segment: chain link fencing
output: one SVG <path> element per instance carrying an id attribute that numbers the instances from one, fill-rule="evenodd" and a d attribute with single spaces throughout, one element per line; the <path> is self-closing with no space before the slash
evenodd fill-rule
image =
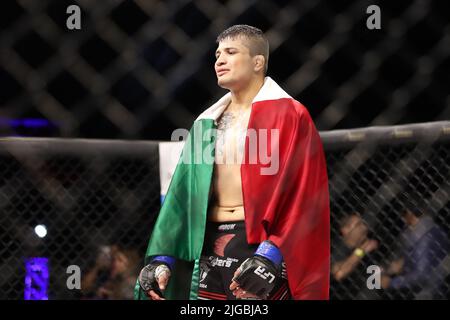
<path id="1" fill-rule="evenodd" d="M 0 140 L 0 299 L 23 299 L 26 288 L 24 263 L 30 257 L 44 257 L 48 259 L 49 276 L 48 299 L 128 299 L 143 258 L 152 227 L 160 206 L 160 191 L 158 142 L 91 140 L 76 139 L 10 138 Z M 448 237 L 450 226 L 450 122 L 437 122 L 417 125 L 372 128 L 321 132 L 327 158 L 331 206 L 332 248 L 331 299 L 402 299 L 427 298 L 422 289 L 439 288 L 439 294 L 432 298 L 449 298 L 449 278 Z M 406 204 L 422 199 L 420 208 L 433 223 L 433 230 L 439 227 L 445 238 L 432 237 L 432 244 L 419 252 L 428 258 L 415 260 L 414 248 L 399 246 L 408 228 L 402 216 Z M 391 262 L 401 257 L 405 259 L 402 277 L 419 267 L 421 273 L 412 278 L 413 286 L 399 289 L 368 289 L 367 280 L 371 274 L 366 271 L 371 264 L 388 270 Z M 379 244 L 355 264 L 341 276 L 335 264 L 352 257 L 355 249 L 368 239 L 375 240 Z M 113 248 L 117 254 L 113 269 L 118 274 L 125 274 L 133 281 L 125 282 L 123 277 L 116 281 L 106 281 L 104 256 L 100 249 Z M 83 278 L 81 290 L 70 290 L 67 286 L 67 268 L 71 265 L 80 266 Z M 355 213 L 363 223 L 350 225 L 349 232 L 345 231 L 348 216 Z M 40 224 L 46 226 L 47 236 L 40 239 L 32 228 Z M 422 235 L 430 236 L 428 227 Z M 351 236 L 355 231 L 357 242 Z"/>
<path id="2" fill-rule="evenodd" d="M 445 120 L 450 119 L 449 81 L 450 43 L 449 9 L 445 1 L 420 0 L 382 1 L 365 0 L 332 2 L 325 0 L 266 0 L 262 1 L 218 0 L 175 1 L 121 0 L 6 0 L 1 2 L 0 37 L 2 48 L 0 55 L 1 113 L 0 134 L 17 135 L 164 140 L 173 129 L 189 127 L 197 115 L 224 93 L 217 85 L 213 68 L 216 35 L 232 24 L 243 23 L 255 25 L 266 33 L 271 46 L 271 55 L 268 73 L 291 95 L 309 108 L 319 130 L 325 130 Z M 381 12 L 381 30 L 369 30 L 365 24 L 369 16 L 366 11 L 370 5 L 379 5 Z M 68 30 L 66 23 L 69 15 L 66 11 L 73 4 L 81 8 L 81 30 Z M 54 126 L 39 130 L 18 124 L 12 120 L 21 118 L 45 118 Z"/>
<path id="3" fill-rule="evenodd" d="M 331 299 L 448 299 L 450 284 L 449 234 L 450 228 L 450 151 L 448 122 L 407 126 L 366 128 L 359 130 L 330 131 L 321 135 L 325 145 L 329 175 L 332 232 Z M 370 280 L 370 275 L 381 272 L 381 281 L 377 284 Z M 363 248 L 368 252 L 361 258 L 355 257 L 355 250 Z M 389 286 L 384 287 L 383 275 L 392 279 Z M 402 267 L 396 268 L 393 264 L 401 259 Z M 377 266 L 379 271 L 370 270 L 370 266 Z"/>
<path id="4" fill-rule="evenodd" d="M 137 259 L 144 253 L 153 220 L 160 204 L 159 185 L 158 142 L 125 142 L 84 140 L 68 141 L 56 139 L 28 139 L 24 140 L 5 140 L 0 142 L 0 218 L 1 222 L 0 249 L 0 275 L 1 299 L 23 299 L 25 287 L 24 263 L 27 258 L 36 256 L 49 258 L 50 281 L 48 294 L 50 299 L 65 299 L 90 297 L 90 292 L 81 294 L 79 290 L 68 291 L 66 282 L 68 265 L 78 265 L 84 277 L 95 266 L 101 269 L 95 276 L 103 283 L 111 261 L 100 260 L 99 250 L 106 246 L 118 246 L 125 252 L 131 277 L 136 278 Z M 44 225 L 47 230 L 47 237 L 39 238 L 33 229 L 38 225 Z M 91 283 L 93 289 L 102 283 Z"/>
<path id="5" fill-rule="evenodd" d="M 335 129 L 445 120 L 450 118 L 449 74 L 450 56 L 450 11 L 444 1 L 420 0 L 383 1 L 269 0 L 178 0 L 174 1 L 140 0 L 3 0 L 0 12 L 0 135 L 85 138 L 90 140 L 44 139 L 5 139 L 0 142 L 0 299 L 23 299 L 26 291 L 33 295 L 27 283 L 30 257 L 47 257 L 49 280 L 48 299 L 129 298 L 129 287 L 124 279 L 108 282 L 107 265 L 114 264 L 115 272 L 126 269 L 128 279 L 135 279 L 160 202 L 158 143 L 178 128 L 188 128 L 199 113 L 224 93 L 217 85 L 213 68 L 216 36 L 231 24 L 241 23 L 255 25 L 265 32 L 270 43 L 269 74 L 291 95 L 307 107 L 322 135 L 326 150 L 330 180 L 333 269 L 331 276 L 331 299 L 405 299 L 449 296 L 448 263 L 445 240 L 435 240 L 435 229 L 449 234 L 449 160 L 448 123 L 342 131 Z M 409 247 L 417 233 L 404 233 L 408 228 L 402 213 L 415 205 L 426 215 L 419 219 L 421 230 L 432 229 L 432 243 L 418 253 Z M 367 290 L 369 266 L 378 266 L 392 278 L 389 289 Z M 67 268 L 70 264 L 79 266 L 83 273 L 82 291 L 67 289 Z M 368 30 L 366 8 L 375 4 L 381 8 L 381 30 Z M 75 4 L 81 8 L 81 30 L 67 30 L 68 7 Z M 393 264 L 405 256 L 412 256 L 403 260 L 403 278 L 394 279 Z M 410 271 L 419 270 L 430 277 L 424 278 L 415 273 Z M 421 251 L 432 253 L 420 260 Z M 46 230 L 34 229 L 39 224 L 46 225 Z M 404 288 L 408 281 L 419 285 Z"/>

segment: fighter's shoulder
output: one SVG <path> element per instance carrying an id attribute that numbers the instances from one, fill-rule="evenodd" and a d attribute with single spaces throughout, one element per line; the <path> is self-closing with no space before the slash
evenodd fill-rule
<path id="1" fill-rule="evenodd" d="M 293 98 L 283 98 L 278 101 L 279 104 L 284 106 L 286 108 L 283 108 L 285 112 L 286 116 L 288 116 L 294 118 L 309 120 L 311 120 L 311 117 L 309 112 L 307 108 L 299 101 Z"/>

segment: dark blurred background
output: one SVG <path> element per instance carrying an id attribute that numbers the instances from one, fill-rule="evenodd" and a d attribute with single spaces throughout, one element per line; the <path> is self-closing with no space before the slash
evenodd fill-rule
<path id="1" fill-rule="evenodd" d="M 28 266 L 43 277 L 45 260 L 25 263 L 32 256 L 47 257 L 50 270 L 48 299 L 129 299 L 153 224 L 160 208 L 159 142 L 169 140 L 173 129 L 190 127 L 197 116 L 226 92 L 217 86 L 213 67 L 216 35 L 233 24 L 249 24 L 262 29 L 269 39 L 271 47 L 268 75 L 307 107 L 324 140 L 330 183 L 333 260 L 351 256 L 351 250 L 338 242 L 345 239 L 345 224 L 356 220 L 361 238 L 379 243 L 374 251 L 345 281 L 332 279 L 332 299 L 412 299 L 426 286 L 419 284 L 418 291 L 394 292 L 374 296 L 365 292 L 366 267 L 371 264 L 386 266 L 404 253 L 397 245 L 408 224 L 401 218 L 408 199 L 423 199 L 422 210 L 448 235 L 450 228 L 450 125 L 443 123 L 405 129 L 391 128 L 365 141 L 369 131 L 336 132 L 341 129 L 450 120 L 450 9 L 447 1 L 415 0 L 377 1 L 275 0 L 253 1 L 231 0 L 162 1 L 142 0 L 1 0 L 0 5 L 0 137 L 90 138 L 85 140 L 0 139 L 0 299 L 26 299 Z M 66 267 L 72 264 L 78 264 L 84 272 L 82 291 L 68 290 Z M 81 8 L 81 30 L 67 30 L 67 8 L 74 3 Z M 446 256 L 447 273 L 436 270 L 436 283 L 444 288 L 440 297 L 450 297 L 450 255 Z M 381 30 L 369 30 L 366 25 L 369 5 L 378 5 L 381 10 Z M 442 256 L 449 253 L 440 239 L 434 247 L 442 249 Z M 357 213 L 352 221 L 345 218 Z"/>
<path id="2" fill-rule="evenodd" d="M 274 0 L 260 1 L 221 0 L 185 1 L 114 0 L 96 1 L 3 0 L 0 5 L 1 52 L 0 79 L 0 135 L 143 139 L 168 140 L 172 131 L 177 128 L 188 128 L 198 114 L 225 93 L 217 84 L 213 68 L 216 36 L 230 25 L 240 23 L 254 25 L 266 32 L 271 44 L 271 52 L 268 75 L 280 83 L 284 89 L 308 108 L 319 130 L 398 124 L 450 119 L 449 85 L 450 81 L 450 10 L 446 1 L 417 0 L 377 1 Z M 381 10 L 381 30 L 369 30 L 366 26 L 367 6 L 377 4 Z M 81 30 L 67 30 L 67 6 L 77 4 L 81 9 Z"/>

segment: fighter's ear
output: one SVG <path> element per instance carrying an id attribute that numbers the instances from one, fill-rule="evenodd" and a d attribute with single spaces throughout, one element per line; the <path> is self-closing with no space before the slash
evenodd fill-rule
<path id="1" fill-rule="evenodd" d="M 254 71 L 256 72 L 260 72 L 258 71 L 264 70 L 265 62 L 265 57 L 262 55 L 255 55 L 253 59 L 254 61 Z"/>

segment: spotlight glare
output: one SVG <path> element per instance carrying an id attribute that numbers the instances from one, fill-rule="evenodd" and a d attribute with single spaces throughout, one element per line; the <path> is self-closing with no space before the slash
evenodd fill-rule
<path id="1" fill-rule="evenodd" d="M 38 237 L 43 238 L 47 235 L 47 229 L 45 225 L 37 225 L 34 229 L 35 232 Z"/>

